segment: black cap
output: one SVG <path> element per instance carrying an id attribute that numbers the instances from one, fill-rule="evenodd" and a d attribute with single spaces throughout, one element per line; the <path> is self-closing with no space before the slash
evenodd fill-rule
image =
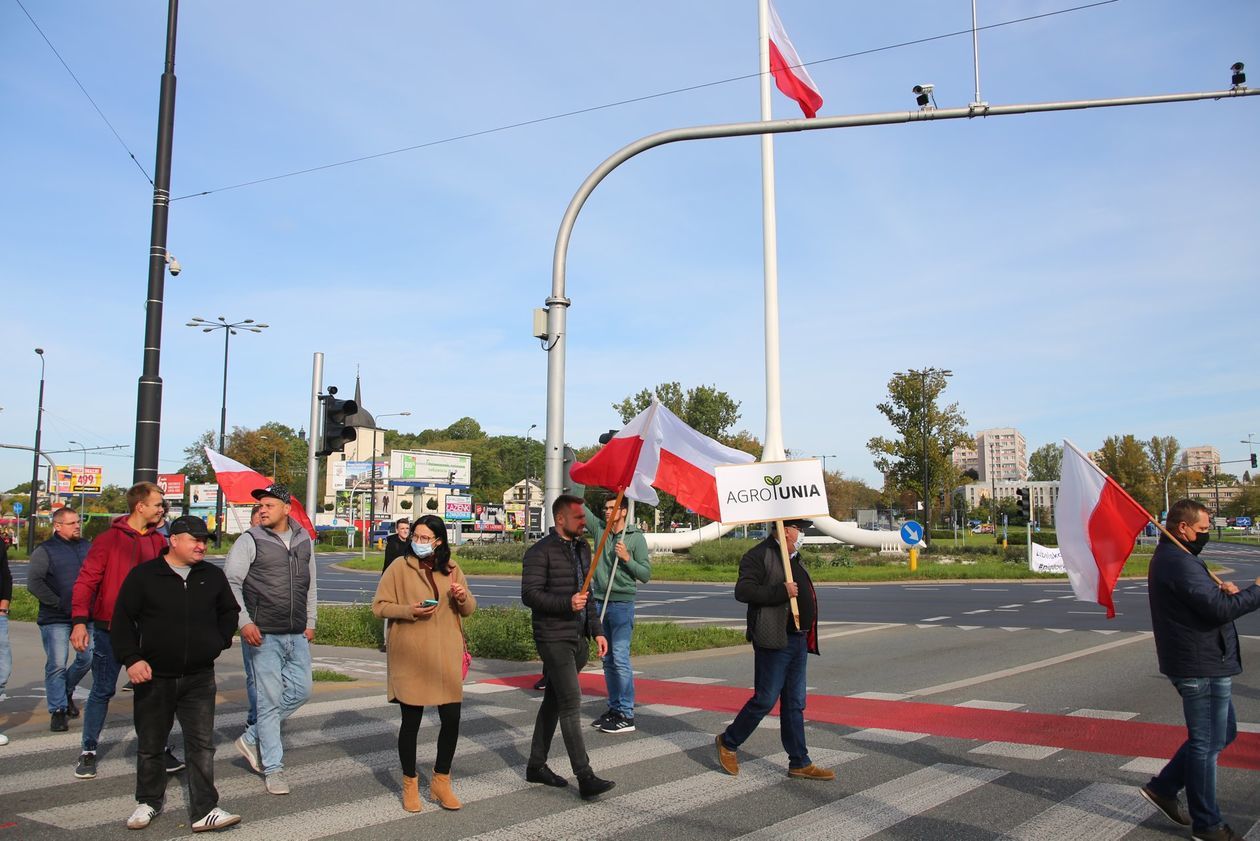
<path id="1" fill-rule="evenodd" d="M 257 500 L 260 500 L 268 496 L 273 497 L 286 504 L 291 503 L 291 492 L 281 483 L 273 483 L 263 488 L 257 489 L 251 492 L 251 496 Z"/>
<path id="2" fill-rule="evenodd" d="M 806 519 L 792 519 L 788 520 L 785 520 L 783 524 L 785 528 L 792 527 L 802 531 L 811 527 L 813 524 L 812 520 Z"/>
<path id="3" fill-rule="evenodd" d="M 204 520 L 199 517 L 186 515 L 176 519 L 169 524 L 168 533 L 172 537 L 178 534 L 188 534 L 199 539 L 209 539 L 210 533 Z"/>

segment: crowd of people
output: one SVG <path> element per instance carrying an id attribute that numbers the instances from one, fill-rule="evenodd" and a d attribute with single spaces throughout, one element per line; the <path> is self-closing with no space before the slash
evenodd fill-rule
<path id="1" fill-rule="evenodd" d="M 79 513 L 64 507 L 52 514 L 53 533 L 29 557 L 28 588 L 39 603 L 37 622 L 45 654 L 45 691 L 51 731 L 67 731 L 70 718 L 84 719 L 75 778 L 93 779 L 103 726 L 121 669 L 134 690 L 133 714 L 137 737 L 135 806 L 126 827 L 144 829 L 162 812 L 169 775 L 187 768 L 192 831 L 213 831 L 240 823 L 241 817 L 222 808 L 214 782 L 215 662 L 239 634 L 250 711 L 235 746 L 272 796 L 291 793 L 284 771 L 283 722 L 310 697 L 317 596 L 315 554 L 309 534 L 290 514 L 291 494 L 278 483 L 256 490 L 250 528 L 234 541 L 222 570 L 204 561 L 210 533 L 203 519 L 187 515 L 168 522 L 160 488 L 142 481 L 127 491 L 128 511 L 91 543 L 82 539 Z M 651 580 L 652 567 L 645 536 L 628 518 L 625 499 L 608 500 L 600 517 L 578 497 L 561 495 L 552 506 L 554 528 L 524 553 L 520 599 L 531 610 L 534 641 L 543 666 L 542 692 L 524 775 L 528 782 L 561 788 L 569 782 L 547 764 L 557 726 L 582 800 L 594 799 L 616 786 L 593 770 L 584 743 L 579 679 L 592 639 L 603 662 L 608 708 L 590 724 L 602 733 L 621 734 L 635 731 L 635 693 L 630 651 L 638 586 Z M 1242 671 L 1235 619 L 1260 608 L 1260 580 L 1243 588 L 1215 579 L 1198 557 L 1209 537 L 1209 511 L 1198 502 L 1183 500 L 1173 505 L 1149 570 L 1149 597 L 1159 666 L 1181 697 L 1188 738 L 1173 757 L 1139 792 L 1167 818 L 1203 841 L 1238 838 L 1220 814 L 1215 793 L 1216 757 L 1237 735 L 1231 680 Z M 459 737 L 463 687 L 470 657 L 463 622 L 478 606 L 465 574 L 452 555 L 444 520 L 430 515 L 396 523 L 371 607 L 385 623 L 386 693 L 401 717 L 397 739 L 402 809 L 422 811 L 416 741 L 425 707 L 435 707 L 440 724 L 428 800 L 449 811 L 463 807 L 451 778 Z M 834 781 L 836 772 L 812 763 L 804 730 L 808 654 L 818 654 L 818 599 L 799 552 L 808 520 L 787 520 L 780 539 L 773 533 L 742 556 L 733 596 L 747 606 L 746 635 L 753 647 L 753 693 L 730 724 L 715 736 L 715 765 L 730 776 L 740 772 L 738 750 L 777 703 L 789 779 Z M 5 541 L 0 541 L 0 701 L 11 670 L 8 623 L 12 586 Z M 74 701 L 75 688 L 90 672 L 93 684 L 81 711 Z M 181 725 L 185 760 L 180 760 L 169 740 L 175 720 Z"/>

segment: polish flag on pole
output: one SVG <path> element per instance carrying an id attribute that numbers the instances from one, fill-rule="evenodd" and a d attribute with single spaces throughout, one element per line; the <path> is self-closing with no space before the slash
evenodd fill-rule
<path id="1" fill-rule="evenodd" d="M 806 118 L 814 118 L 824 102 L 822 97 L 787 35 L 773 3 L 767 0 L 769 16 L 769 49 L 770 69 L 778 90 L 798 102 Z"/>
<path id="2" fill-rule="evenodd" d="M 1133 550 L 1137 536 L 1152 518 L 1122 487 L 1093 463 L 1088 456 L 1065 439 L 1062 461 L 1060 490 L 1055 509 L 1055 522 L 1059 547 L 1071 586 L 1078 600 L 1098 603 L 1106 608 L 1108 619 L 1115 616 L 1112 594 L 1122 568 Z"/>
<path id="3" fill-rule="evenodd" d="M 752 455 L 724 445 L 692 429 L 654 398 L 652 404 L 633 419 L 590 460 L 573 465 L 571 476 L 578 483 L 599 486 L 619 492 L 636 501 L 654 505 L 660 501 L 654 488 L 671 494 L 684 506 L 712 520 L 720 520 L 714 469 L 717 464 L 749 463 L 755 460 Z"/>
<path id="4" fill-rule="evenodd" d="M 206 447 L 205 452 L 214 472 L 216 480 L 227 503 L 253 505 L 256 501 L 251 494 L 255 490 L 265 488 L 273 484 L 273 480 L 236 461 Z M 290 516 L 307 530 L 312 540 L 316 538 L 316 531 L 303 507 L 297 498 L 293 497 L 290 502 L 291 506 Z"/>

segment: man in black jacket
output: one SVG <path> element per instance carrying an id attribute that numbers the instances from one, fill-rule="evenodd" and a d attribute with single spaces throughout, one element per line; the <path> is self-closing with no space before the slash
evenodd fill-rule
<path id="1" fill-rule="evenodd" d="M 389 536 L 385 543 L 382 576 L 396 558 L 401 557 L 406 554 L 409 541 L 410 529 L 409 518 L 403 517 L 394 522 L 395 533 Z M 388 639 L 388 629 L 389 619 L 384 619 L 382 641 L 378 650 L 383 653 L 388 649 L 384 640 Z"/>
<path id="2" fill-rule="evenodd" d="M 137 736 L 137 806 L 127 822 L 128 829 L 144 829 L 162 809 L 167 779 L 164 753 L 174 718 L 178 718 L 183 732 L 190 787 L 189 810 L 193 832 L 217 830 L 239 823 L 240 817 L 220 809 L 213 776 L 215 694 L 214 662 L 220 653 L 231 646 L 239 610 L 222 569 L 203 562 L 209 531 L 201 518 L 184 515 L 170 524 L 170 543 L 159 558 L 140 564 L 128 573 L 119 592 L 110 628 L 112 647 L 134 685 L 134 717 Z"/>
<path id="3" fill-rule="evenodd" d="M 1167 528 L 1182 546 L 1162 536 L 1148 568 L 1148 595 L 1160 672 L 1169 677 L 1180 695 L 1189 737 L 1163 769 L 1139 791 L 1175 824 L 1192 827 L 1192 838 L 1202 841 L 1228 841 L 1241 838 L 1223 820 L 1216 801 L 1215 785 L 1217 756 L 1237 735 L 1236 721 L 1232 698 L 1232 676 L 1242 673 L 1238 635 L 1233 620 L 1260 608 L 1260 579 L 1241 590 L 1231 582 L 1216 583 L 1198 557 L 1210 537 L 1210 519 L 1206 506 L 1185 498 L 1172 505 L 1167 517 Z M 1190 816 L 1182 810 L 1177 795 L 1185 787 Z"/>
<path id="4" fill-rule="evenodd" d="M 599 657 L 607 655 L 607 642 L 589 593 L 579 593 L 591 563 L 591 549 L 582 537 L 586 528 L 582 498 L 561 494 L 551 506 L 555 527 L 524 554 L 521 589 L 523 603 L 532 609 L 533 636 L 548 680 L 536 720 L 526 775 L 527 781 L 562 787 L 568 783 L 545 764 L 558 722 L 582 799 L 591 799 L 614 787 L 614 782 L 597 778 L 590 766 L 579 718 L 581 694 L 577 676 L 588 660 L 588 637 L 595 638 Z"/>
<path id="5" fill-rule="evenodd" d="M 754 693 L 725 731 L 715 738 L 720 767 L 731 776 L 740 772 L 736 751 L 778 701 L 780 705 L 781 740 L 789 759 L 788 776 L 801 779 L 834 780 L 834 771 L 816 766 L 808 756 L 804 731 L 807 655 L 820 653 L 817 644 L 817 600 L 812 582 L 799 557 L 803 531 L 811 524 L 808 520 L 784 521 L 793 581 L 787 582 L 776 533 L 770 535 L 742 557 L 735 592 L 736 600 L 748 604 L 746 638 L 754 644 Z M 799 631 L 789 610 L 790 597 L 797 597 L 800 620 Z"/>

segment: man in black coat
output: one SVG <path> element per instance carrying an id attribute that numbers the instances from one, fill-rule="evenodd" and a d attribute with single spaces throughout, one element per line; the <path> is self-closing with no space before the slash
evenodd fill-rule
<path id="1" fill-rule="evenodd" d="M 755 730 L 763 718 L 779 701 L 781 740 L 789 759 L 788 776 L 801 779 L 834 780 L 835 772 L 813 764 L 806 747 L 803 716 L 806 700 L 807 654 L 817 654 L 817 601 L 812 581 L 800 560 L 799 551 L 804 530 L 812 523 L 807 520 L 784 521 L 793 581 L 788 583 L 776 534 L 773 533 L 742 557 L 734 597 L 748 605 L 746 638 L 754 644 L 754 692 L 729 727 L 715 738 L 720 768 L 732 775 L 740 773 L 736 750 Z M 789 610 L 790 598 L 797 597 L 800 619 L 799 630 Z"/>
<path id="2" fill-rule="evenodd" d="M 591 799 L 614 787 L 614 782 L 598 778 L 590 768 L 579 717 L 581 694 L 577 676 L 588 660 L 588 637 L 594 637 L 600 658 L 607 654 L 607 642 L 589 593 L 580 593 L 591 563 L 591 549 L 584 539 L 585 520 L 583 499 L 561 494 L 551 506 L 555 527 L 524 554 L 521 589 L 523 603 L 532 610 L 533 636 L 548 680 L 536 720 L 526 777 L 527 781 L 562 787 L 568 783 L 545 764 L 558 722 L 582 799 Z"/>
<path id="3" fill-rule="evenodd" d="M 230 647 L 240 611 L 223 570 L 203 562 L 209 533 L 203 519 L 184 515 L 170 524 L 170 543 L 158 558 L 138 565 L 128 573 L 121 586 L 110 627 L 111 642 L 118 661 L 124 665 L 134 686 L 134 717 L 138 743 L 136 799 L 139 803 L 127 822 L 128 829 L 144 829 L 162 809 L 167 779 L 164 754 L 174 718 L 178 718 L 183 732 L 190 787 L 189 810 L 193 832 L 221 829 L 239 823 L 240 817 L 220 809 L 213 775 L 215 694 L 214 662 L 222 651 Z"/>
<path id="4" fill-rule="evenodd" d="M 1163 769 L 1142 788 L 1140 793 L 1175 824 L 1192 827 L 1192 838 L 1202 841 L 1228 841 L 1241 838 L 1223 820 L 1217 804 L 1215 788 L 1217 756 L 1235 738 L 1237 730 L 1232 697 L 1232 677 L 1242 672 L 1238 635 L 1233 620 L 1260 608 L 1260 579 L 1241 590 L 1233 583 L 1215 581 L 1197 556 L 1208 543 L 1211 525 L 1207 507 L 1196 501 L 1184 499 L 1171 506 L 1166 527 L 1181 545 L 1163 536 L 1152 557 L 1148 573 L 1148 596 L 1160 672 L 1169 677 L 1180 695 L 1189 737 Z M 1182 810 L 1177 795 L 1185 787 L 1190 816 Z"/>

